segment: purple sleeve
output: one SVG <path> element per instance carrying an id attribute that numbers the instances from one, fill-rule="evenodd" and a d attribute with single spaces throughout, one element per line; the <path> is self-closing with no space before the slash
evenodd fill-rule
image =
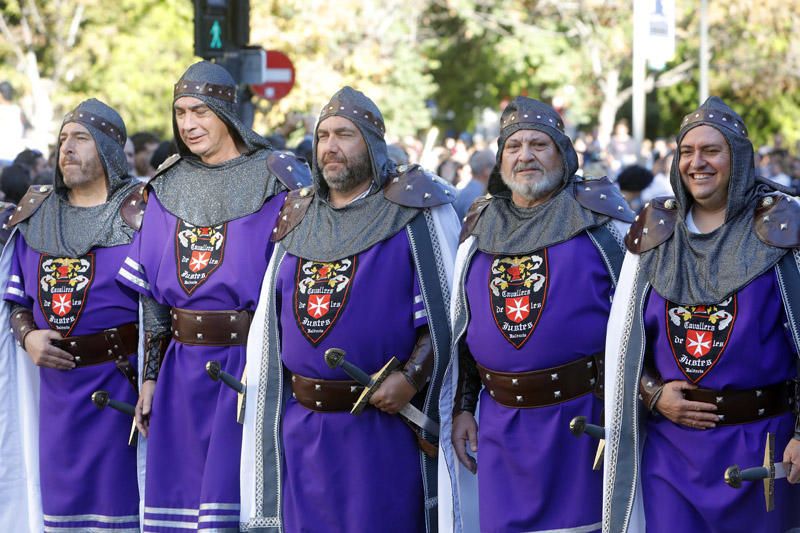
<path id="1" fill-rule="evenodd" d="M 128 250 L 128 254 L 118 272 L 116 278 L 118 282 L 145 296 L 153 297 L 149 281 L 145 270 L 141 262 L 141 251 L 142 231 L 137 231 Z"/>
<path id="2" fill-rule="evenodd" d="M 418 277 L 415 268 L 414 272 L 413 289 L 413 319 L 414 327 L 417 328 L 428 325 L 428 323 L 424 300 L 420 289 Z"/>
<path id="3" fill-rule="evenodd" d="M 33 299 L 26 294 L 24 286 L 24 281 L 21 264 L 21 256 L 25 247 L 24 240 L 17 234 L 15 237 L 15 245 L 10 270 L 9 277 L 5 288 L 4 299 L 24 306 L 28 308 L 33 308 Z"/>

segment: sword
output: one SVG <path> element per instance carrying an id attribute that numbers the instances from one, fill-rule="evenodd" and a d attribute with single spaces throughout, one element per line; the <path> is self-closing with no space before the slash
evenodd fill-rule
<path id="1" fill-rule="evenodd" d="M 604 458 L 605 438 L 605 431 L 604 427 L 587 423 L 587 418 L 584 416 L 577 416 L 570 421 L 570 431 L 577 437 L 586 434 L 593 438 L 598 439 L 599 442 L 592 468 L 595 471 L 600 470 Z"/>
<path id="2" fill-rule="evenodd" d="M 768 513 L 774 509 L 774 485 L 776 479 L 784 479 L 791 473 L 791 465 L 787 468 L 783 462 L 774 463 L 774 433 L 768 433 L 765 446 L 764 459 L 763 466 L 741 469 L 738 465 L 734 465 L 726 469 L 724 476 L 725 483 L 734 488 L 740 488 L 743 481 L 754 481 L 763 480 L 764 485 L 766 509 Z"/>
<path id="3" fill-rule="evenodd" d="M 207 373 L 212 380 L 217 381 L 221 381 L 230 388 L 237 392 L 237 422 L 243 425 L 244 419 L 244 410 L 246 402 L 246 386 L 244 382 L 240 381 L 232 375 L 222 370 L 219 361 L 208 361 L 205 368 Z"/>
<path id="4" fill-rule="evenodd" d="M 370 375 L 351 363 L 345 360 L 346 351 L 336 348 L 331 348 L 325 351 L 324 357 L 327 365 L 331 368 L 341 367 L 350 377 L 365 388 L 351 410 L 351 414 L 359 415 L 368 404 L 371 397 L 393 370 L 399 367 L 400 363 L 394 356 L 377 373 Z M 408 403 L 397 413 L 413 424 L 438 438 L 439 434 L 439 425 L 412 404 Z"/>
<path id="5" fill-rule="evenodd" d="M 135 422 L 135 406 L 128 403 L 111 399 L 107 391 L 99 390 L 91 394 L 91 399 L 95 406 L 101 410 L 107 407 L 109 407 L 119 412 L 134 418 L 129 436 L 128 442 L 130 446 L 136 446 L 138 433 Z"/>

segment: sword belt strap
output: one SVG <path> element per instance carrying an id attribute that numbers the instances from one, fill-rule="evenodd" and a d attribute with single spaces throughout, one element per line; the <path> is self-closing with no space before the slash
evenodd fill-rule
<path id="1" fill-rule="evenodd" d="M 516 373 L 490 370 L 478 364 L 481 380 L 491 397 L 499 404 L 513 408 L 533 408 L 554 405 L 568 401 L 596 390 L 598 385 L 598 359 L 602 359 L 602 353 L 582 358 L 564 365 L 540 370 Z"/>
<path id="2" fill-rule="evenodd" d="M 128 357 L 138 352 L 138 323 L 130 323 L 93 334 L 67 337 L 59 340 L 52 341 L 53 345 L 73 355 L 76 367 L 90 366 L 114 361 L 118 369 L 128 380 L 136 391 L 137 389 L 137 372 L 135 367 L 130 364 Z"/>
<path id="3" fill-rule="evenodd" d="M 199 311 L 176 308 L 172 308 L 170 312 L 172 321 L 172 335 L 174 340 L 189 345 L 228 346 L 245 345 L 252 317 L 252 312 L 247 310 Z"/>
<path id="4" fill-rule="evenodd" d="M 721 390 L 705 389 L 683 390 L 684 396 L 686 400 L 715 404 L 718 409 L 715 413 L 721 417 L 717 425 L 733 425 L 753 422 L 790 411 L 793 405 L 794 397 L 794 381 L 787 381 L 759 388 L 746 390 Z"/>
<path id="5" fill-rule="evenodd" d="M 357 401 L 364 387 L 351 380 L 324 380 L 306 377 L 296 374 L 291 374 L 292 396 L 305 408 L 319 412 L 331 412 L 342 411 L 349 412 Z"/>

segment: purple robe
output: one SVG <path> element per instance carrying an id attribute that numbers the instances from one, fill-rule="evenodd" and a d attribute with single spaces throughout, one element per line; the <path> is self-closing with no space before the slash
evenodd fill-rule
<path id="1" fill-rule="evenodd" d="M 110 528 L 122 531 L 139 531 L 139 496 L 137 482 L 136 449 L 127 445 L 132 419 L 112 410 L 98 411 L 90 400 L 92 393 L 98 390 L 108 391 L 111 398 L 134 404 L 138 396 L 127 378 L 110 362 L 65 371 L 40 367 L 39 465 L 45 529 L 56 528 L 60 531 L 83 531 L 93 528 Z M 65 337 L 95 334 L 110 328 L 138 322 L 138 298 L 135 292 L 119 284 L 115 279 L 119 265 L 128 253 L 129 245 L 93 249 L 80 258 L 64 258 L 42 254 L 28 247 L 22 235 L 17 233 L 10 277 L 4 293 L 4 299 L 32 309 L 37 329 L 54 329 Z M 136 353 L 129 355 L 131 364 L 136 368 Z"/>
<path id="2" fill-rule="evenodd" d="M 611 280 L 597 249 L 586 234 L 582 233 L 569 240 L 525 256 L 496 256 L 477 251 L 469 264 L 465 285 L 470 320 L 466 332 L 466 343 L 477 363 L 488 369 L 504 372 L 523 372 L 550 368 L 603 352 L 612 288 Z M 478 429 L 478 486 L 480 530 L 496 532 L 559 530 L 596 525 L 590 531 L 600 528 L 602 485 L 602 472 L 591 470 L 598 442 L 586 436 L 577 438 L 570 433 L 569 422 L 574 416 L 586 416 L 591 423 L 600 424 L 602 402 L 592 392 L 552 406 L 520 409 L 506 407 L 494 401 L 484 388 L 480 395 Z M 532 292 L 514 290 L 526 280 L 532 281 Z M 510 281 L 506 289 L 500 285 Z"/>
<path id="3" fill-rule="evenodd" d="M 157 382 L 151 416 L 146 467 L 144 531 L 166 531 L 195 527 L 239 530 L 239 468 L 242 428 L 236 421 L 237 394 L 221 383 L 212 381 L 205 372 L 206 361 L 217 360 L 223 370 L 237 377 L 242 376 L 246 362 L 244 345 L 226 346 L 188 345 L 172 340 L 164 357 Z M 155 194 L 151 192 L 140 232 L 136 236 L 118 277 L 119 281 L 167 306 L 203 311 L 224 310 L 254 310 L 262 279 L 273 248 L 269 238 L 286 193 L 274 196 L 255 213 L 209 228 L 194 227 L 177 218 L 162 207 Z"/>
<path id="4" fill-rule="evenodd" d="M 356 533 L 360 531 L 405 532 L 425 530 L 423 489 L 420 468 L 421 459 L 415 436 L 399 416 L 388 415 L 369 405 L 358 417 L 346 412 L 317 412 L 307 409 L 292 398 L 287 402 L 282 420 L 282 432 L 285 461 L 282 504 L 286 531 L 320 531 Z M 351 379 L 340 369 L 329 369 L 322 355 L 328 348 L 337 347 L 347 351 L 346 359 L 369 373 L 377 372 L 393 355 L 405 363 L 414 348 L 417 328 L 426 325 L 427 321 L 406 233 L 402 231 L 354 256 L 331 263 L 316 263 L 287 255 L 280 266 L 277 288 L 283 364 L 291 372 L 316 379 L 337 380 Z"/>
<path id="5" fill-rule="evenodd" d="M 649 416 L 642 458 L 642 491 L 648 532 L 673 531 L 785 531 L 800 508 L 800 486 L 791 486 L 784 480 L 775 481 L 775 511 L 766 513 L 762 482 L 744 483 L 741 489 L 730 488 L 723 481 L 725 469 L 735 463 L 744 468 L 762 465 L 767 432 L 775 433 L 775 459 L 780 462 L 794 427 L 794 414 L 788 412 L 754 422 L 699 430 L 676 424 L 661 416 Z M 700 387 L 721 390 L 753 389 L 782 382 L 796 377 L 796 356 L 789 333 L 784 328 L 787 323 L 774 270 L 770 269 L 719 306 L 683 307 L 667 302 L 652 289 L 645 310 L 645 324 L 649 350 L 653 353 L 656 367 L 665 382 L 674 380 L 691 381 Z M 683 327 L 690 313 L 691 326 Z"/>

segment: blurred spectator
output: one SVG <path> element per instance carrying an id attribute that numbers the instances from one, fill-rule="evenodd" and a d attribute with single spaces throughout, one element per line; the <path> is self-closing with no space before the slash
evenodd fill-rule
<path id="1" fill-rule="evenodd" d="M 150 160 L 150 166 L 155 169 L 156 169 L 170 156 L 177 153 L 177 147 L 173 141 L 162 141 L 155 150 Z"/>
<path id="2" fill-rule="evenodd" d="M 25 149 L 17 155 L 13 162 L 26 168 L 32 176 L 45 172 L 48 168 L 48 163 L 43 154 L 39 150 Z"/>
<path id="3" fill-rule="evenodd" d="M 673 153 L 669 152 L 665 156 L 658 159 L 654 162 L 652 170 L 654 176 L 651 184 L 642 191 L 640 197 L 643 203 L 649 202 L 653 198 L 664 196 L 674 196 L 669 177 L 671 167 L 673 159 Z"/>
<path id="4" fill-rule="evenodd" d="M 644 167 L 637 165 L 633 165 L 624 168 L 618 177 L 617 182 L 623 195 L 633 211 L 638 213 L 642 208 L 644 203 L 641 198 L 641 192 L 650 185 L 654 177 L 653 173 Z"/>
<path id="5" fill-rule="evenodd" d="M 637 164 L 639 151 L 635 140 L 630 136 L 627 122 L 623 120 L 617 123 L 615 127 L 614 133 L 610 140 L 607 148 L 608 158 L 608 162 L 611 174 L 617 175 L 623 167 Z"/>
<path id="6" fill-rule="evenodd" d="M 459 218 L 463 220 L 470 207 L 474 200 L 485 193 L 487 189 L 489 177 L 495 164 L 495 154 L 490 150 L 482 150 L 473 153 L 469 161 L 469 165 L 471 172 L 471 178 L 462 188 L 458 189 L 456 199 L 453 205 Z"/>
<path id="7" fill-rule="evenodd" d="M 409 158 L 407 153 L 403 147 L 400 144 L 396 143 L 387 146 L 388 155 L 389 159 L 393 161 L 397 165 L 409 165 Z"/>
<path id="8" fill-rule="evenodd" d="M 0 83 L 0 124 L 2 124 L 2 128 L 0 128 L 0 161 L 10 161 L 24 148 L 23 139 L 25 127 L 25 121 L 23 113 L 21 109 L 14 101 L 15 94 L 13 89 L 9 82 L 4 81 Z"/>
<path id="9" fill-rule="evenodd" d="M 150 161 L 154 152 L 158 146 L 160 142 L 159 138 L 148 132 L 138 132 L 130 136 L 131 141 L 133 142 L 135 154 L 135 173 L 138 178 L 146 178 L 153 177 L 155 173 L 155 169 L 150 165 Z"/>
<path id="10" fill-rule="evenodd" d="M 4 195 L 5 201 L 17 204 L 24 195 L 31 184 L 31 178 L 30 171 L 25 166 L 14 163 L 3 169 L 0 179 L 0 189 Z"/>
<path id="11" fill-rule="evenodd" d="M 133 142 L 130 138 L 127 138 L 124 148 L 124 152 L 126 157 L 128 168 L 128 172 L 130 176 L 135 176 L 135 150 Z"/>

